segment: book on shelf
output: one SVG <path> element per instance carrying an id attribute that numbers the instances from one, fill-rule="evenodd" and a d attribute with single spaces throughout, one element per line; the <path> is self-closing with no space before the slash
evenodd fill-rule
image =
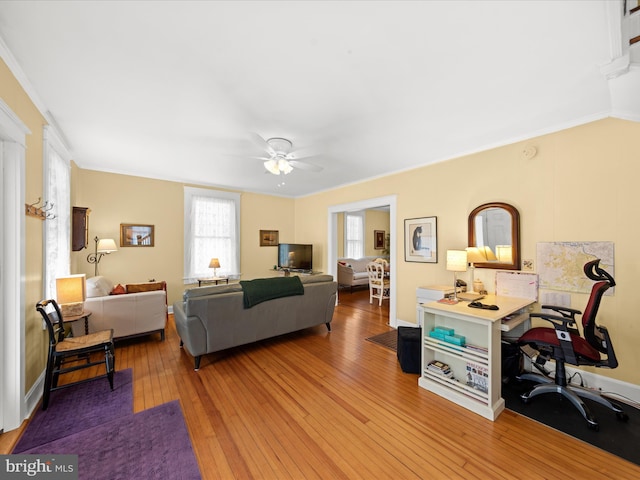
<path id="1" fill-rule="evenodd" d="M 488 367 L 474 362 L 467 362 L 466 369 L 466 376 L 467 384 L 477 390 L 487 393 L 488 391 Z"/>
<path id="2" fill-rule="evenodd" d="M 430 362 L 427 366 L 427 370 L 438 375 L 444 376 L 448 378 L 453 378 L 453 373 L 448 365 L 442 362 L 434 360 Z"/>
<path id="3" fill-rule="evenodd" d="M 482 353 L 488 353 L 488 348 L 470 344 L 466 344 L 466 347 L 467 349 Z"/>

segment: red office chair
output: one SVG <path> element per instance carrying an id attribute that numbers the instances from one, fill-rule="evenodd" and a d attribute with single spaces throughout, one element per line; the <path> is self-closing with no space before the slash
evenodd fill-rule
<path id="1" fill-rule="evenodd" d="M 521 374 L 518 378 L 524 380 L 531 380 L 538 383 L 532 390 L 520 396 L 526 404 L 533 397 L 546 393 L 555 392 L 560 394 L 574 405 L 588 422 L 588 427 L 598 431 L 599 426 L 597 421 L 580 397 L 586 398 L 601 404 L 614 411 L 618 419 L 627 421 L 628 417 L 619 405 L 611 401 L 597 391 L 574 385 L 567 385 L 565 363 L 576 365 L 588 365 L 597 367 L 616 368 L 618 364 L 606 327 L 596 325 L 596 317 L 602 296 L 611 287 L 616 286 L 613 277 L 599 266 L 600 258 L 586 263 L 584 269 L 586 276 L 596 282 L 593 286 L 589 300 L 582 318 L 583 333 L 581 337 L 574 318 L 582 312 L 571 308 L 543 305 L 543 309 L 552 310 L 558 314 L 542 313 L 531 313 L 530 318 L 540 318 L 553 324 L 553 328 L 549 327 L 538 327 L 530 329 L 517 341 L 521 345 L 527 344 L 540 352 L 534 364 L 538 369 L 546 373 L 542 366 L 548 359 L 553 359 L 556 365 L 554 377 L 532 373 Z M 607 354 L 605 359 L 601 358 L 601 353 Z"/>

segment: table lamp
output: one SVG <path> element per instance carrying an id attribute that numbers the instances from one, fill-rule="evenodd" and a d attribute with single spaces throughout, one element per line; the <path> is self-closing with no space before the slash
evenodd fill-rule
<path id="1" fill-rule="evenodd" d="M 209 268 L 213 268 L 214 269 L 214 273 L 213 276 L 216 277 L 216 269 L 219 268 L 220 268 L 220 263 L 218 258 L 212 258 L 209 265 Z"/>
<path id="2" fill-rule="evenodd" d="M 58 304 L 63 317 L 67 317 L 81 315 L 84 310 L 84 302 L 86 298 L 86 274 L 79 274 L 56 278 L 56 295 Z"/>
<path id="3" fill-rule="evenodd" d="M 447 255 L 446 270 L 454 272 L 454 297 L 453 301 L 456 303 L 459 301 L 457 295 L 457 272 L 465 272 L 467 269 L 467 252 L 464 250 L 447 250 Z"/>
<path id="4" fill-rule="evenodd" d="M 484 286 L 481 280 L 475 278 L 475 263 L 483 263 L 487 261 L 487 259 L 484 248 L 481 249 L 477 247 L 466 247 L 467 256 L 467 260 L 471 265 L 471 270 L 472 274 L 471 276 L 473 287 L 473 292 L 479 293 L 484 290 Z"/>

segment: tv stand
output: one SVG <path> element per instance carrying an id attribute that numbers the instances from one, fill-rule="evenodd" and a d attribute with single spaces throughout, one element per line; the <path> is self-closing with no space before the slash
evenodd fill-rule
<path id="1" fill-rule="evenodd" d="M 283 272 L 285 277 L 293 275 L 301 276 L 322 274 L 322 272 L 318 272 L 311 270 L 305 269 L 283 268 L 281 267 L 276 270 L 279 272 Z"/>

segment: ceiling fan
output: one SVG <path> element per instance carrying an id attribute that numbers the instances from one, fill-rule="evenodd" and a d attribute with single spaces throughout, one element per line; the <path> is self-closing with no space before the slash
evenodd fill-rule
<path id="1" fill-rule="evenodd" d="M 275 175 L 288 174 L 295 168 L 315 172 L 320 172 L 322 167 L 302 160 L 311 157 L 298 157 L 295 152 L 291 152 L 292 142 L 283 138 L 276 137 L 265 140 L 259 134 L 252 134 L 252 138 L 256 144 L 264 150 L 270 156 L 266 157 L 253 157 L 262 161 L 267 171 Z"/>

